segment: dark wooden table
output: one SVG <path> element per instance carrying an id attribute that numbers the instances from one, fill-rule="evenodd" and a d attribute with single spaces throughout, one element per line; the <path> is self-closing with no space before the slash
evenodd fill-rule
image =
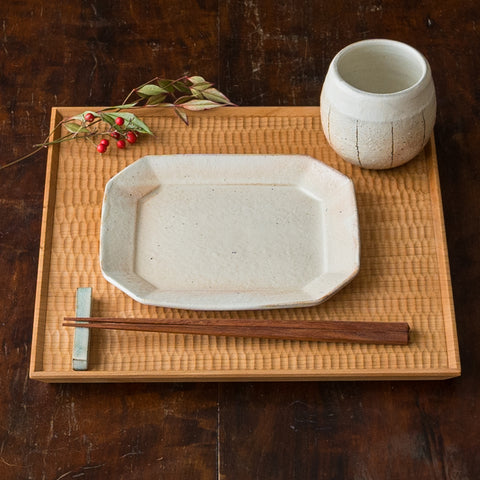
<path id="1" fill-rule="evenodd" d="M 187 73 L 204 75 L 240 105 L 318 105 L 321 86 L 330 60 L 341 47 L 359 39 L 385 37 L 408 42 L 426 54 L 432 66 L 438 97 L 436 137 L 463 374 L 454 380 L 405 382 L 122 384 L 50 385 L 28 379 L 46 157 L 45 150 L 0 173 L 0 479 L 366 479 L 480 479 L 480 345 L 480 206 L 480 129 L 477 122 L 480 111 L 480 4 L 475 0 L 428 0 L 417 2 L 404 0 L 274 1 L 219 0 L 54 2 L 42 0 L 4 2 L 0 14 L 0 165 L 26 154 L 47 135 L 52 105 L 117 105 L 131 89 L 156 75 L 175 78 Z"/>

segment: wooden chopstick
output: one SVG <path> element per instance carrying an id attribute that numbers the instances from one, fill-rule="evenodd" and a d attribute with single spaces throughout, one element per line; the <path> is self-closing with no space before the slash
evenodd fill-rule
<path id="1" fill-rule="evenodd" d="M 409 325 L 405 322 L 385 322 L 321 321 L 273 322 L 269 320 L 247 319 L 197 319 L 193 321 L 189 319 L 171 319 L 167 320 L 157 319 L 135 318 L 91 317 L 85 318 L 65 317 L 63 325 L 69 327 L 78 327 L 156 332 L 241 337 L 250 337 L 289 340 L 335 342 L 408 345 L 409 339 Z"/>

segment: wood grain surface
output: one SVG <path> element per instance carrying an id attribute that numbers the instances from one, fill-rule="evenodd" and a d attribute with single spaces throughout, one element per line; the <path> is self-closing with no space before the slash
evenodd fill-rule
<path id="1" fill-rule="evenodd" d="M 43 0 L 5 2 L 0 13 L 0 164 L 5 164 L 25 154 L 48 133 L 51 106 L 118 104 L 133 87 L 157 75 L 175 78 L 186 73 L 199 74 L 212 81 L 235 102 L 243 106 L 318 105 L 320 90 L 329 62 L 340 48 L 359 39 L 385 37 L 405 41 L 421 50 L 430 60 L 438 94 L 438 113 L 435 131 L 463 376 L 448 381 L 374 382 L 106 384 L 45 384 L 28 378 L 46 160 L 46 151 L 0 173 L 0 478 L 5 479 L 298 479 L 371 479 L 398 478 L 474 480 L 480 477 L 480 435 L 479 404 L 480 324 L 478 320 L 480 276 L 479 223 L 480 176 L 478 115 L 480 104 L 478 49 L 480 42 L 480 5 L 475 1 L 316 0 L 280 2 L 252 0 L 142 1 L 47 2 Z"/>

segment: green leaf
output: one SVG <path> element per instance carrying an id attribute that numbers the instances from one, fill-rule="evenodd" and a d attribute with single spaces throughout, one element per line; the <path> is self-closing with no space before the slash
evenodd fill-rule
<path id="1" fill-rule="evenodd" d="M 210 88 L 214 85 L 213 84 L 208 82 L 203 82 L 195 84 L 189 89 L 193 91 L 193 90 L 201 92 Z"/>
<path id="2" fill-rule="evenodd" d="M 68 132 L 76 134 L 81 133 L 90 133 L 90 131 L 85 127 L 79 124 L 71 122 L 67 123 L 65 123 L 64 126 Z"/>
<path id="3" fill-rule="evenodd" d="M 174 103 L 177 105 L 183 104 L 192 100 L 196 98 L 192 95 L 186 95 L 176 99 Z"/>
<path id="4" fill-rule="evenodd" d="M 116 126 L 115 122 L 115 118 L 119 115 L 116 114 L 101 112 L 100 116 L 102 121 L 103 121 L 107 123 L 112 126 Z"/>
<path id="5" fill-rule="evenodd" d="M 189 124 L 187 115 L 184 111 L 180 109 L 175 107 L 174 110 L 174 111 L 184 123 L 188 126 Z"/>
<path id="6" fill-rule="evenodd" d="M 166 93 L 168 93 L 168 91 L 161 87 L 157 85 L 151 84 L 147 84 L 140 88 L 140 89 L 136 90 L 136 93 L 147 96 L 154 96 Z"/>
<path id="7" fill-rule="evenodd" d="M 69 120 L 74 120 L 85 121 L 85 116 L 87 113 L 91 113 L 94 117 L 98 118 L 99 116 L 99 114 L 98 113 L 93 111 L 87 110 L 80 114 L 70 117 Z"/>
<path id="8" fill-rule="evenodd" d="M 168 93 L 173 93 L 174 91 L 173 81 L 171 80 L 165 79 L 161 79 L 157 81 L 157 84 Z"/>
<path id="9" fill-rule="evenodd" d="M 147 105 L 158 105 L 162 103 L 165 99 L 167 95 L 168 94 L 163 93 L 163 94 L 156 95 L 149 97 L 147 101 Z"/>
<path id="10" fill-rule="evenodd" d="M 195 99 L 181 104 L 180 103 L 179 107 L 192 111 L 199 111 L 209 109 L 217 108 L 222 105 L 220 105 L 216 102 L 210 100 L 202 99 L 204 100 L 199 99 Z"/>
<path id="11" fill-rule="evenodd" d="M 218 90 L 214 88 L 209 88 L 205 90 L 202 93 L 205 98 L 218 103 L 225 104 L 231 104 L 230 100 L 222 93 Z"/>
<path id="12" fill-rule="evenodd" d="M 190 89 L 193 96 L 198 99 L 204 99 L 204 97 L 201 91 L 196 89 L 195 87 L 191 87 Z"/>
<path id="13" fill-rule="evenodd" d="M 153 133 L 146 124 L 137 117 L 133 113 L 127 112 L 117 112 L 111 115 L 115 118 L 120 117 L 125 120 L 124 129 L 131 129 L 136 131 L 140 133 L 144 133 L 146 134 L 153 135 Z"/>
<path id="14" fill-rule="evenodd" d="M 194 85 L 206 82 L 204 78 L 200 76 L 190 76 L 192 77 L 187 77 L 187 80 L 191 82 Z"/>
<path id="15" fill-rule="evenodd" d="M 125 104 L 116 106 L 108 107 L 104 110 L 111 110 L 126 109 L 135 107 L 137 105 L 137 101 L 133 103 Z"/>
<path id="16" fill-rule="evenodd" d="M 161 103 L 154 105 L 157 107 L 172 107 L 176 106 L 172 103 L 166 102 L 162 103 Z"/>
<path id="17" fill-rule="evenodd" d="M 173 87 L 179 92 L 185 94 L 189 94 L 190 92 L 190 88 L 182 82 L 178 81 L 173 83 Z"/>

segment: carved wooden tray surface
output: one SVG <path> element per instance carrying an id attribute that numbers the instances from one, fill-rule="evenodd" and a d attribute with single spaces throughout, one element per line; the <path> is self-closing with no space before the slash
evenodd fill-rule
<path id="1" fill-rule="evenodd" d="M 431 379 L 449 378 L 461 374 L 436 157 L 433 139 L 418 157 L 404 166 L 389 171 L 367 171 L 344 162 L 329 147 L 322 132 L 318 107 L 235 107 L 191 114 L 188 128 L 169 110 L 151 109 L 139 113 L 155 133 L 155 137 L 143 138 L 130 148 L 99 155 L 89 142 L 68 142 L 55 145 L 49 149 L 30 373 L 31 378 L 51 382 L 293 380 Z M 153 154 L 202 154 L 206 153 L 287 154 L 311 155 L 350 177 L 354 181 L 359 217 L 361 253 L 360 270 L 352 282 L 326 302 L 312 307 L 246 311 L 195 311 L 147 306 L 136 302 L 104 279 L 99 266 L 100 219 L 105 185 L 111 177 L 142 156 Z M 93 287 L 92 315 L 164 318 L 201 318 L 225 316 L 240 318 L 255 316 L 275 320 L 345 320 L 408 321 L 411 328 L 411 340 L 409 346 L 394 346 L 304 342 L 119 331 L 91 331 L 89 367 L 87 371 L 72 371 L 73 329 L 61 326 L 64 316 L 75 316 L 75 296 L 77 287 Z M 86 108 L 53 108 L 52 125 Z"/>

